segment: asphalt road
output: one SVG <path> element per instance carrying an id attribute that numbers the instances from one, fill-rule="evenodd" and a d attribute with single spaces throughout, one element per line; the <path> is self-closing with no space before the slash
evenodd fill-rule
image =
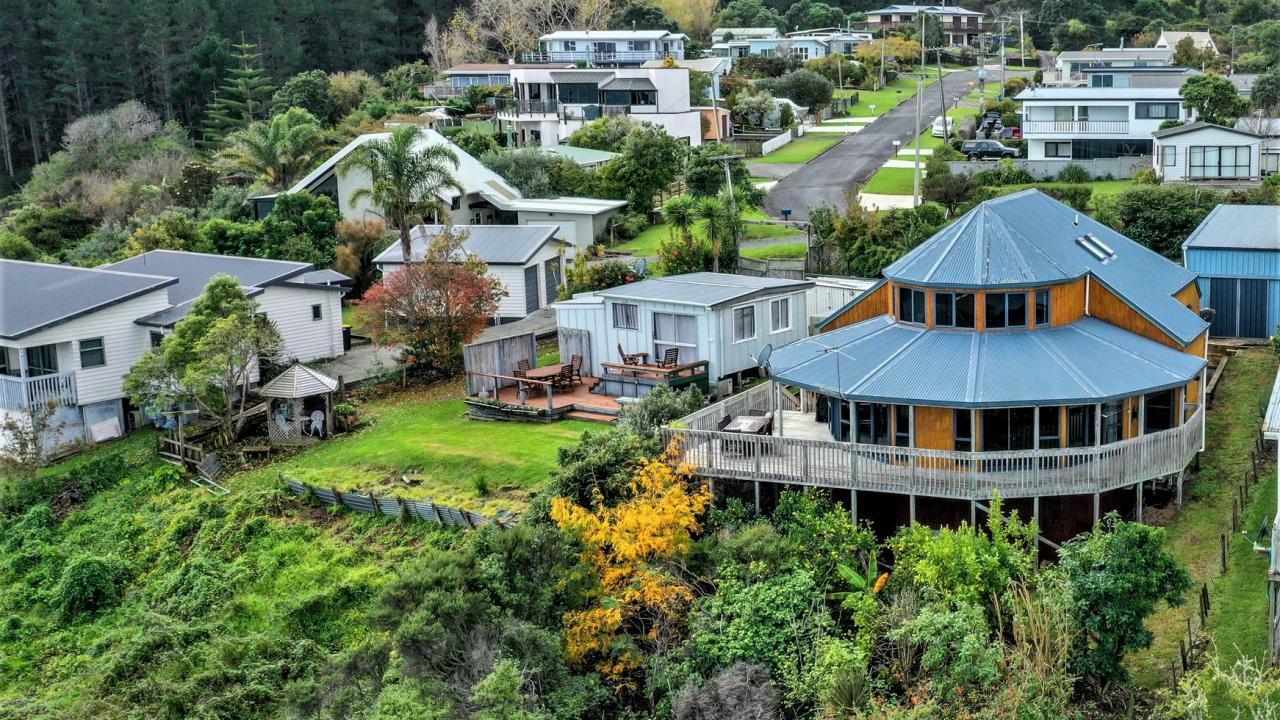
<path id="1" fill-rule="evenodd" d="M 850 198 L 845 197 L 855 186 L 866 182 L 895 152 L 892 142 L 899 139 L 904 149 L 915 137 L 915 98 L 914 96 L 853 135 L 849 135 L 829 150 L 777 183 L 766 196 L 765 209 L 773 217 L 781 217 L 781 208 L 791 208 L 791 219 L 807 220 L 807 207 L 825 202 L 843 210 Z M 968 82 L 977 82 L 976 70 L 949 73 L 943 76 L 943 96 L 950 108 L 952 98 L 969 94 Z M 940 99 L 937 84 L 924 88 L 920 130 L 927 130 L 933 118 L 940 114 Z M 988 82 L 998 82 L 997 70 L 988 73 Z"/>

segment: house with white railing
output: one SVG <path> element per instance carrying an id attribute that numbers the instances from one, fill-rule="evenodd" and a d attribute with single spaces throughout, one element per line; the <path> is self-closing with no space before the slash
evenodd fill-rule
<path id="1" fill-rule="evenodd" d="M 521 60 L 526 63 L 572 63 L 590 66 L 622 67 L 640 65 L 645 61 L 670 57 L 677 60 L 685 58 L 686 34 L 664 30 L 563 30 L 540 36 L 538 50 L 524 53 Z"/>
<path id="2" fill-rule="evenodd" d="M 124 377 L 146 350 L 160 343 L 186 314 L 211 278 L 224 274 L 236 278 L 280 331 L 287 357 L 306 361 L 343 355 L 341 304 L 344 277 L 330 271 L 315 271 L 311 264 L 158 250 L 111 265 L 91 269 L 0 259 L 0 416 L 22 418 L 36 407 L 53 406 L 52 428 L 46 443 L 50 448 L 72 441 L 99 441 L 119 436 L 137 422 L 122 387 Z"/>
<path id="3" fill-rule="evenodd" d="M 1110 510 L 1141 518 L 1145 492 L 1158 488 L 1181 501 L 1182 473 L 1204 443 L 1204 392 L 1208 325 L 1201 317 L 1196 275 L 1038 191 L 1030 190 L 983 203 L 885 269 L 883 280 L 820 323 L 820 333 L 774 349 L 767 361 L 772 380 L 674 422 L 663 431 L 700 475 L 726 482 L 722 492 L 767 501 L 783 484 L 823 487 L 882 532 L 914 520 L 939 525 L 974 522 L 997 494 L 1025 519 L 1036 518 L 1049 548 L 1076 534 Z"/>
<path id="4" fill-rule="evenodd" d="M 1177 86 L 1161 87 L 1036 87 L 1022 91 L 1016 98 L 1022 105 L 1022 138 L 1027 141 L 1027 158 L 1034 160 L 1051 159 L 1082 160 L 1150 156 L 1153 148 L 1152 134 L 1167 120 L 1192 121 L 1195 117 L 1194 110 L 1184 105 Z"/>

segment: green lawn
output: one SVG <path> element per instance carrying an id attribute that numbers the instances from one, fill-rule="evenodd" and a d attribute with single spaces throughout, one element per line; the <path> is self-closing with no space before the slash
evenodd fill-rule
<path id="1" fill-rule="evenodd" d="M 669 227 L 664 223 L 659 223 L 649 227 L 633 239 L 612 249 L 641 257 L 657 257 L 661 243 L 669 237 Z M 797 235 L 797 231 L 787 226 L 769 225 L 750 225 L 746 225 L 745 236 L 757 238 Z M 761 210 L 753 209 L 743 213 L 744 220 L 767 220 L 772 219 Z M 702 231 L 696 226 L 694 233 L 700 236 Z"/>
<path id="2" fill-rule="evenodd" d="M 360 407 L 362 416 L 371 425 L 357 433 L 313 446 L 272 469 L 306 482 L 343 489 L 371 490 L 414 498 L 427 499 L 488 512 L 521 508 L 556 466 L 558 448 L 576 441 L 589 425 L 572 420 L 546 424 L 471 421 L 463 417 L 462 384 L 459 380 L 428 389 L 397 392 Z M 489 493 L 482 495 L 477 489 L 487 484 Z M 410 477 L 409 485 L 399 479 L 402 475 Z"/>
<path id="3" fill-rule="evenodd" d="M 749 248 L 741 251 L 741 256 L 756 260 L 779 259 L 799 259 L 804 258 L 807 252 L 806 242 L 797 242 L 778 245 Z"/>
<path id="4" fill-rule="evenodd" d="M 754 163 L 775 163 L 798 164 L 807 163 L 830 148 L 843 139 L 843 136 L 835 137 L 811 137 L 807 136 L 794 140 L 773 152 L 761 157 L 750 159 Z"/>
<path id="5" fill-rule="evenodd" d="M 1228 667 L 1240 654 L 1265 662 L 1267 614 L 1265 587 L 1267 560 L 1253 551 L 1251 541 L 1238 533 L 1230 535 L 1229 573 L 1220 575 L 1219 536 L 1229 525 L 1232 499 L 1249 463 L 1249 454 L 1260 425 L 1260 404 L 1270 389 L 1276 373 L 1277 359 L 1268 349 L 1250 349 L 1232 357 L 1219 384 L 1214 407 L 1208 418 L 1207 447 L 1200 460 L 1200 469 L 1189 487 L 1189 499 L 1168 527 L 1168 550 L 1190 570 L 1195 587 L 1182 608 L 1163 608 L 1147 623 L 1157 638 L 1152 648 L 1130 658 L 1128 664 L 1138 683 L 1151 688 L 1167 687 L 1170 662 L 1178 656 L 1178 639 L 1186 634 L 1186 617 L 1195 611 L 1195 595 L 1204 581 L 1210 582 L 1211 610 L 1208 627 L 1215 641 L 1214 649 Z M 1242 526 L 1252 535 L 1275 508 L 1275 467 L 1269 459 L 1261 470 L 1262 481 L 1255 486 Z M 1216 707 L 1210 716 L 1221 718 L 1232 717 L 1223 707 Z"/>
<path id="6" fill-rule="evenodd" d="M 863 192 L 873 194 L 896 195 L 911 195 L 913 191 L 914 179 L 914 168 L 896 168 L 882 167 L 877 171 L 863 188 Z"/>
<path id="7" fill-rule="evenodd" d="M 917 79 L 913 76 L 902 75 L 881 90 L 857 90 L 859 101 L 846 112 L 849 117 L 877 117 L 886 113 L 915 94 L 917 89 Z M 926 88 L 930 86 L 937 80 L 936 68 L 927 68 Z M 855 91 L 841 91 L 846 96 Z M 870 106 L 874 104 L 876 106 L 874 110 Z"/>
<path id="8" fill-rule="evenodd" d="M 489 135 L 495 134 L 496 130 L 493 122 L 488 120 L 464 120 L 462 126 L 465 129 L 474 129 Z"/>

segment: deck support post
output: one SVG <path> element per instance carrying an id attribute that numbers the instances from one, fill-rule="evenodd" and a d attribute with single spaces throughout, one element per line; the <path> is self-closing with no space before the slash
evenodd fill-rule
<path id="1" fill-rule="evenodd" d="M 1093 495 L 1093 524 L 1095 527 L 1100 518 L 1100 493 L 1096 491 Z"/>
<path id="2" fill-rule="evenodd" d="M 857 490 L 851 488 L 850 493 L 851 491 L 850 507 L 851 519 L 855 527 L 858 523 L 858 505 Z"/>
<path id="3" fill-rule="evenodd" d="M 1183 502 L 1183 485 L 1185 470 L 1185 468 L 1177 473 L 1176 487 L 1176 494 L 1175 507 L 1181 507 Z"/>
<path id="4" fill-rule="evenodd" d="M 761 509 L 761 483 L 757 479 L 754 483 L 754 502 L 757 513 L 759 513 Z"/>
<path id="5" fill-rule="evenodd" d="M 971 498 L 969 503 L 970 507 L 970 526 L 976 528 L 976 513 L 977 509 L 975 500 Z"/>
<path id="6" fill-rule="evenodd" d="M 1136 486 L 1136 508 L 1135 512 L 1136 522 L 1141 523 L 1143 522 L 1143 498 L 1144 482 L 1140 481 Z"/>
<path id="7" fill-rule="evenodd" d="M 914 525 L 916 521 L 916 495 L 912 492 L 909 496 L 909 524 Z"/>
<path id="8" fill-rule="evenodd" d="M 1036 527 L 1037 538 L 1035 544 L 1035 555 L 1034 557 L 1037 569 L 1039 567 L 1040 553 L 1040 548 L 1041 544 L 1040 539 L 1042 535 L 1039 525 L 1040 503 L 1040 496 L 1033 496 L 1032 520 Z"/>

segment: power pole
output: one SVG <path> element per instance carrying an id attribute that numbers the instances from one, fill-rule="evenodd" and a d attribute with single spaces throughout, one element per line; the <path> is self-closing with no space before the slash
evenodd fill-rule
<path id="1" fill-rule="evenodd" d="M 713 157 L 708 159 L 723 164 L 726 177 L 726 185 L 728 193 L 728 207 L 731 233 L 735 248 L 738 244 L 737 234 L 738 226 L 732 176 L 730 168 L 730 161 L 738 159 L 742 159 L 744 155 L 736 154 Z M 713 272 L 719 272 L 719 260 L 721 248 L 713 246 Z"/>
<path id="2" fill-rule="evenodd" d="M 945 93 L 942 80 L 943 80 L 940 48 L 935 53 L 936 64 L 938 75 L 937 83 L 939 94 L 940 105 L 944 126 L 944 143 L 950 140 L 951 130 L 951 122 L 947 116 Z"/>
<path id="3" fill-rule="evenodd" d="M 879 75 L 879 89 L 883 89 L 885 85 L 885 76 L 884 72 L 885 58 L 885 49 L 887 41 L 887 27 L 882 27 L 881 52 Z"/>
<path id="4" fill-rule="evenodd" d="M 914 156 L 913 187 L 913 207 L 920 206 L 921 183 L 920 139 L 921 129 L 922 97 L 924 90 L 925 45 L 924 41 L 925 33 L 925 18 L 926 14 L 921 8 L 920 15 L 920 39 L 922 48 L 920 65 L 917 83 L 914 144 L 915 151 Z"/>
<path id="5" fill-rule="evenodd" d="M 1006 15 L 1000 18 L 1001 26 L 1001 31 L 999 41 L 999 51 L 1000 73 L 1001 92 L 1003 92 L 1003 87 L 1006 81 L 1005 72 L 1005 56 L 1004 47 L 1005 37 L 1007 30 L 1007 23 L 1009 19 Z"/>

